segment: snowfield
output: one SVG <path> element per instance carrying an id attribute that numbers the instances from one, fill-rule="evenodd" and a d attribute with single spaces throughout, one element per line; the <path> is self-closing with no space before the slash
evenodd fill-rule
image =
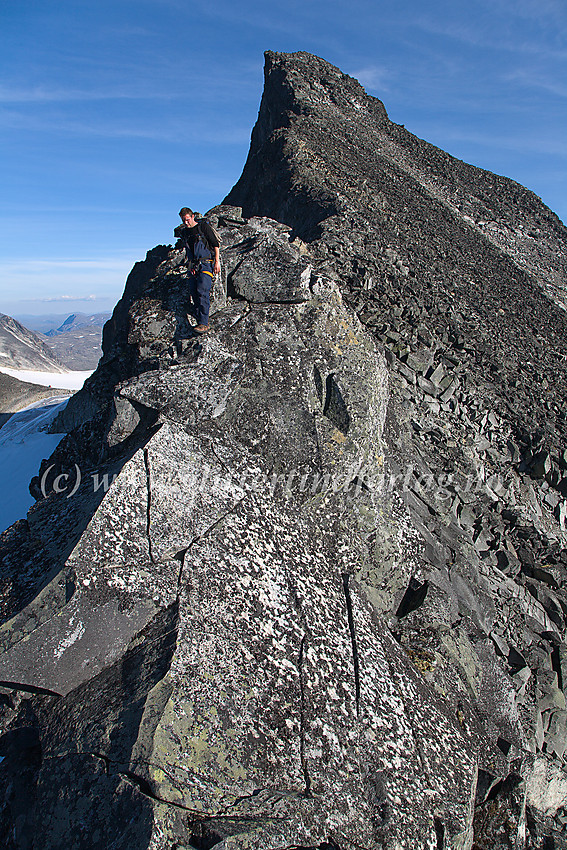
<path id="1" fill-rule="evenodd" d="M 56 389 L 66 389 L 77 390 L 81 388 L 86 378 L 90 376 L 94 370 L 85 371 L 53 372 L 21 370 L 0 367 L 0 371 L 23 382 L 34 383 L 38 385 L 52 387 Z"/>
<path id="2" fill-rule="evenodd" d="M 25 517 L 34 500 L 29 492 L 29 484 L 33 476 L 37 475 L 42 459 L 49 457 L 64 435 L 60 434 L 48 434 L 47 430 L 57 414 L 67 404 L 68 396 L 56 395 L 58 389 L 79 390 L 92 371 L 70 371 L 63 373 L 9 369 L 1 367 L 1 371 L 21 381 L 54 388 L 54 396 L 37 401 L 12 415 L 0 430 L 0 533 L 17 520 Z"/>
<path id="3" fill-rule="evenodd" d="M 47 429 L 59 411 L 67 405 L 68 397 L 52 397 L 40 401 L 14 414 L 0 430 L 0 533 L 17 520 L 25 517 L 34 500 L 29 492 L 29 483 L 34 475 L 38 473 L 41 460 L 49 457 L 64 435 L 46 433 Z"/>

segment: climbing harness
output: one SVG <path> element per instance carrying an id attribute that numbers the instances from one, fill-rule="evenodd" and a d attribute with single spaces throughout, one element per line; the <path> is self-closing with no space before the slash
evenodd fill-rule
<path id="1" fill-rule="evenodd" d="M 208 260 L 205 259 L 193 262 L 189 268 L 190 274 L 195 275 L 198 273 L 202 273 L 206 274 L 210 276 L 214 279 L 214 274 L 203 267 L 203 262 L 212 263 L 212 259 Z"/>

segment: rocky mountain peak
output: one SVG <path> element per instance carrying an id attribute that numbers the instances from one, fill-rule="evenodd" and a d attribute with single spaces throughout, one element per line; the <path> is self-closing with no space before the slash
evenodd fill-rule
<path id="1" fill-rule="evenodd" d="M 393 310 L 401 310 L 394 330 L 414 333 L 405 319 L 415 312 L 444 347 L 449 339 L 469 340 L 467 364 L 481 383 L 487 380 L 501 416 L 512 406 L 519 438 L 525 442 L 534 430 L 545 432 L 550 448 L 559 453 L 567 444 L 567 427 L 559 409 L 567 393 L 564 342 L 567 333 L 566 260 L 567 229 L 536 195 L 513 181 L 461 162 L 388 120 L 380 102 L 365 94 L 359 85 L 322 60 L 302 54 L 266 54 L 266 89 L 242 176 L 225 200 L 242 207 L 244 215 L 266 214 L 289 225 L 310 247 L 320 265 L 340 270 L 345 294 L 361 317 L 383 331 Z M 514 374 L 512 389 L 504 378 L 507 363 Z M 513 368 L 526 360 L 533 368 Z"/>
<path id="2" fill-rule="evenodd" d="M 334 114 L 342 114 L 352 111 L 355 116 L 362 110 L 370 109 L 375 120 L 388 117 L 384 106 L 379 100 L 368 96 L 359 82 L 324 60 L 305 52 L 286 54 L 268 51 L 265 55 L 265 85 L 261 103 L 257 128 L 258 136 L 254 141 L 261 145 L 273 131 L 302 117 L 312 118 L 326 111 L 329 118 Z"/>
<path id="3" fill-rule="evenodd" d="M 174 846 L 234 850 L 384 850 L 566 848 L 567 800 L 567 448 L 565 414 L 565 228 L 535 195 L 514 182 L 462 163 L 390 122 L 382 105 L 338 69 L 310 54 L 267 54 L 264 95 L 243 174 L 225 202 L 207 213 L 222 238 L 222 274 L 214 286 L 210 334 L 192 336 L 186 269 L 180 245 L 159 245 L 134 267 L 105 331 L 101 364 L 56 424 L 69 432 L 31 483 L 37 505 L 1 537 L 4 626 L 0 661 L 1 779 L 6 802 L 0 832 L 7 847 L 83 848 L 94 835 L 101 846 L 161 850 Z"/>

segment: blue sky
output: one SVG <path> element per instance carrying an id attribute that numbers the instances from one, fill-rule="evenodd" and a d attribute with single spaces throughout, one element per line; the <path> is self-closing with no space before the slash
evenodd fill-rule
<path id="1" fill-rule="evenodd" d="M 196 3 L 178 0 L 2 0 L 0 11 L 2 49 L 0 55 L 0 311 L 11 315 L 110 310 L 121 294 L 128 271 L 153 245 L 170 242 L 182 204 L 204 211 L 220 202 L 241 174 L 263 87 L 263 52 L 307 50 L 326 59 L 360 80 L 368 92 L 382 99 L 391 119 L 459 158 L 510 177 L 534 190 L 565 222 L 567 218 L 567 4 L 566 0 L 349 0 L 303 0 Z"/>

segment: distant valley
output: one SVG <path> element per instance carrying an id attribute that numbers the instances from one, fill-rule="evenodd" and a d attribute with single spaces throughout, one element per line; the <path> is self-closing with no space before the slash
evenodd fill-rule
<path id="1" fill-rule="evenodd" d="M 68 371 L 68 367 L 59 359 L 55 353 L 47 344 L 44 337 L 41 337 L 10 316 L 0 314 L 0 366 L 12 369 L 33 370 L 52 372 L 63 372 Z"/>
<path id="2" fill-rule="evenodd" d="M 74 370 L 86 370 L 96 368 L 101 354 L 102 330 L 104 324 L 111 314 L 106 312 L 88 315 L 83 313 L 74 313 L 65 317 L 57 316 L 19 317 L 20 321 L 37 334 L 47 345 L 59 360 L 63 362 L 67 368 Z"/>
<path id="3" fill-rule="evenodd" d="M 66 316 L 26 316 L 27 326 L 14 317 L 0 314 L 0 369 L 9 370 L 10 374 L 0 373 L 0 428 L 14 412 L 53 396 L 55 391 L 60 395 L 71 394 L 71 390 L 60 390 L 58 386 L 68 386 L 67 374 L 71 372 L 85 372 L 96 367 L 101 354 L 102 326 L 110 314 L 102 313 L 91 315 L 76 313 Z M 40 375 L 49 375 L 49 386 L 45 386 Z"/>

